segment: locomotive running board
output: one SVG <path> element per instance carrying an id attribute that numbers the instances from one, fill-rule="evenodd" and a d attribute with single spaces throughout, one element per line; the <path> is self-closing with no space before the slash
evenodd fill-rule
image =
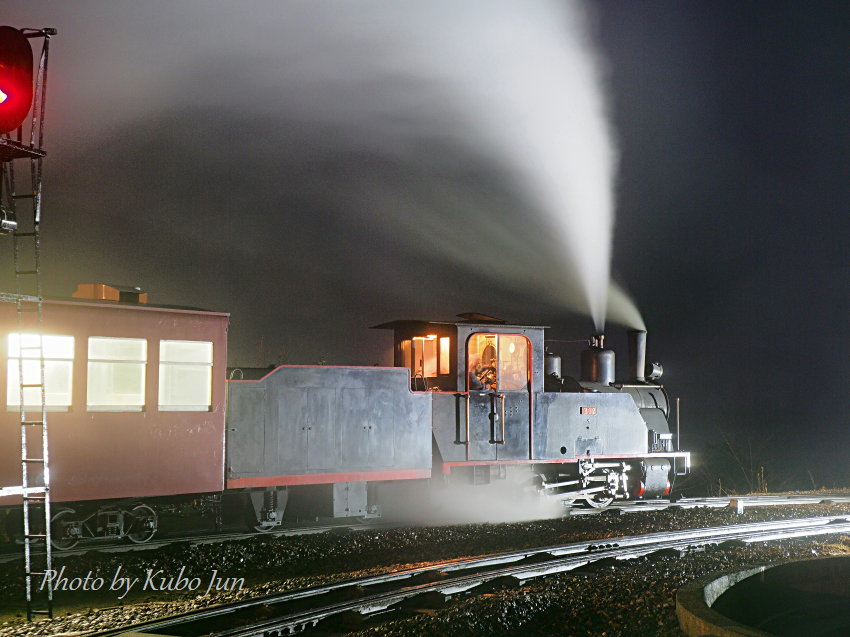
<path id="1" fill-rule="evenodd" d="M 447 461 L 441 464 L 441 474 L 449 475 L 453 467 L 496 465 L 532 465 L 555 464 L 574 464 L 583 460 L 606 461 L 625 461 L 637 459 L 643 460 L 650 459 L 684 460 L 684 472 L 680 473 L 678 469 L 679 463 L 674 461 L 674 469 L 676 469 L 676 475 L 684 475 L 690 472 L 690 452 L 652 452 L 641 454 L 604 454 L 589 456 L 581 456 L 569 458 L 547 459 L 494 460 Z"/>

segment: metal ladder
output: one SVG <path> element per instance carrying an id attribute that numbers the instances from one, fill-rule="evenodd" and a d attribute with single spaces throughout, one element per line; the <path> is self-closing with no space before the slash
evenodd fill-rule
<path id="1" fill-rule="evenodd" d="M 9 343 L 11 356 L 17 339 L 21 457 L 21 485 L 0 488 L 0 495 L 22 495 L 24 569 L 27 617 L 30 622 L 35 615 L 53 616 L 53 579 L 45 576 L 52 571 L 52 559 L 49 454 L 45 383 L 40 235 L 42 192 L 42 169 L 47 66 L 50 37 L 56 33 L 55 29 L 23 29 L 22 33 L 29 39 L 42 38 L 42 48 L 35 82 L 32 117 L 29 128 L 29 144 L 24 143 L 24 125 L 11 134 L 0 136 L 0 211 L 0 231 L 12 235 L 15 288 L 14 293 L 0 293 L 0 301 L 14 303 L 17 317 L 17 336 Z M 15 164 L 27 164 L 29 169 L 29 188 L 17 190 Z M 33 551 L 36 544 L 44 546 L 44 553 Z M 36 373 L 25 361 L 31 363 L 37 361 Z"/>

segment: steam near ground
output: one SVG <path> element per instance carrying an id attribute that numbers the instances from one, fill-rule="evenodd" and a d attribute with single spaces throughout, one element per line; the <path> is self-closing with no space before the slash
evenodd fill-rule
<path id="1" fill-rule="evenodd" d="M 438 484 L 438 479 L 429 482 L 381 484 L 379 494 L 382 516 L 389 521 L 428 526 L 467 523 L 499 523 L 558 517 L 563 514 L 564 508 L 560 501 L 539 496 L 534 489 L 527 487 L 517 480 L 497 480 L 486 485 L 452 484 Z"/>

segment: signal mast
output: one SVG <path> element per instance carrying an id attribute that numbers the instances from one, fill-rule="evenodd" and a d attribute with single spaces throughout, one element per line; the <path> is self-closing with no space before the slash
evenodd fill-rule
<path id="1" fill-rule="evenodd" d="M 18 385 L 21 457 L 21 483 L 10 486 L 0 486 L 0 496 L 22 496 L 24 574 L 28 622 L 38 613 L 52 618 L 53 589 L 51 579 L 43 577 L 52 567 L 49 454 L 42 327 L 43 303 L 40 258 L 40 231 L 42 196 L 42 164 L 44 156 L 44 120 L 49 43 L 56 30 L 51 28 L 34 29 L 0 26 L 0 234 L 11 236 L 14 270 L 14 292 L 0 292 L 0 302 L 14 303 L 17 316 L 17 333 L 11 336 L 8 344 L 10 361 L 17 357 L 17 370 L 14 364 L 9 366 L 10 383 Z M 41 42 L 41 49 L 35 69 L 31 41 Z M 43 543 L 45 550 L 43 556 L 32 551 L 37 543 Z"/>

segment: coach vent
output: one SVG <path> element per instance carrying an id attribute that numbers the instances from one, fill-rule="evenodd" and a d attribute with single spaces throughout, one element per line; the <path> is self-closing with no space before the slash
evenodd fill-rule
<path id="1" fill-rule="evenodd" d="M 72 295 L 73 298 L 77 298 L 89 300 L 101 300 L 132 304 L 147 304 L 147 293 L 143 292 L 140 287 L 132 286 L 127 286 L 111 285 L 99 283 L 89 283 L 87 284 L 78 284 L 76 291 Z"/>

